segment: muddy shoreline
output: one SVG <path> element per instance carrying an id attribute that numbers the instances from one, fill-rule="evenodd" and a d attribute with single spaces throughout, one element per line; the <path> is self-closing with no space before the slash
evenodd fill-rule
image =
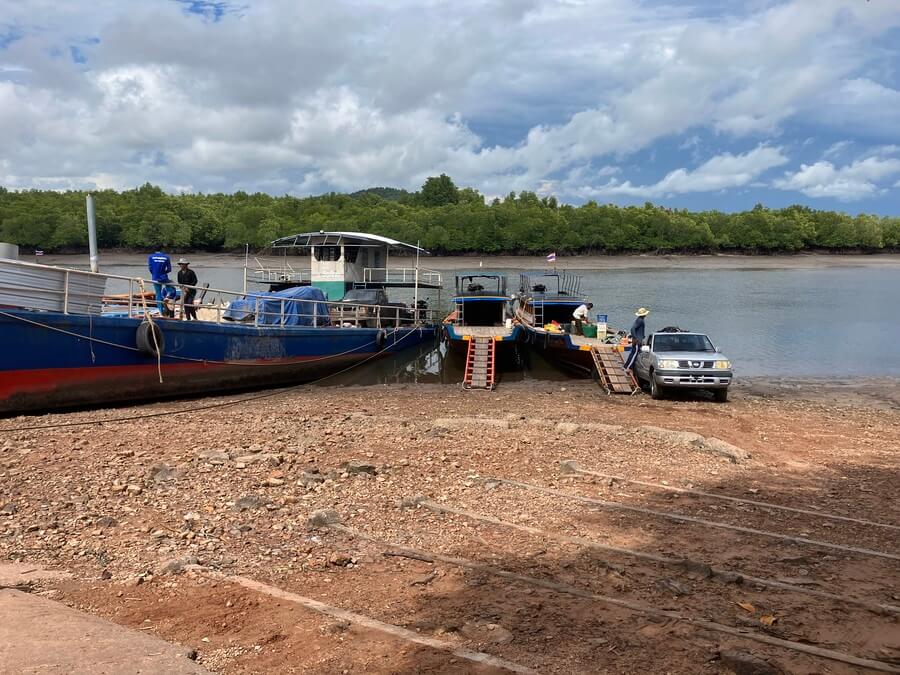
<path id="1" fill-rule="evenodd" d="M 685 255 L 668 255 L 560 256 L 555 263 L 555 268 L 573 270 L 690 269 L 753 270 L 798 270 L 849 267 L 900 267 L 900 253 L 884 253 L 867 255 L 853 254 L 814 254 L 756 256 L 723 254 Z M 441 270 L 466 269 L 482 267 L 488 269 L 515 269 L 544 268 L 548 266 L 545 258 L 537 256 L 425 256 L 420 259 L 420 267 Z M 244 256 L 236 254 L 196 252 L 188 254 L 170 254 L 174 260 L 183 255 L 191 259 L 194 267 L 240 268 L 244 262 Z M 111 251 L 100 251 L 101 272 L 104 265 L 146 265 L 146 254 Z M 58 265 L 88 265 L 87 254 L 74 255 L 46 255 L 36 260 L 45 264 Z M 258 259 L 277 263 L 281 258 L 260 256 Z M 413 259 L 401 258 L 404 266 L 413 264 Z M 32 256 L 21 255 L 21 259 L 30 262 L 36 259 Z M 254 266 L 254 258 L 251 254 L 250 266 Z"/>

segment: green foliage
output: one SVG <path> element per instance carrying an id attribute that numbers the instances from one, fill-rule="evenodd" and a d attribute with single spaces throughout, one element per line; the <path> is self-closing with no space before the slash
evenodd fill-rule
<path id="1" fill-rule="evenodd" d="M 422 203 L 428 207 L 435 207 L 458 203 L 460 198 L 459 192 L 457 188 L 450 177 L 442 173 L 439 177 L 429 177 L 423 186 L 421 192 Z"/>
<path id="2" fill-rule="evenodd" d="M 549 251 L 564 253 L 679 252 L 709 251 L 792 252 L 811 249 L 848 250 L 879 250 L 900 248 L 900 218 L 813 210 L 803 205 L 771 210 L 759 204 L 750 211 L 730 214 L 716 211 L 693 212 L 662 208 L 649 203 L 639 206 L 600 205 L 592 201 L 578 207 L 561 204 L 555 198 L 526 191 L 487 203 L 479 192 L 471 188 L 458 189 L 447 175 L 428 178 L 419 193 L 389 188 L 372 188 L 349 195 L 333 193 L 303 199 L 257 193 L 168 195 L 150 183 L 124 193 L 108 190 L 95 193 L 99 246 L 106 248 L 189 250 L 242 250 L 246 243 L 257 249 L 277 238 L 298 232 L 325 229 L 371 232 L 422 245 L 436 254 L 501 253 L 545 255 Z M 0 241 L 53 251 L 86 248 L 85 192 L 11 191 L 0 187 Z"/>

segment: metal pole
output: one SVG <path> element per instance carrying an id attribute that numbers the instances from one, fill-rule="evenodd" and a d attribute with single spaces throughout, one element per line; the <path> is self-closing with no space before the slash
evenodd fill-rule
<path id="1" fill-rule="evenodd" d="M 420 241 L 417 239 L 417 245 L 415 263 L 415 273 L 414 296 L 414 304 L 413 308 L 414 324 L 418 322 L 418 310 L 419 312 L 418 303 L 418 291 L 419 269 L 419 247 Z"/>
<path id="2" fill-rule="evenodd" d="M 98 257 L 97 236 L 96 232 L 95 213 L 92 194 L 87 194 L 86 198 L 87 218 L 89 246 L 90 266 L 91 272 L 95 273 L 99 272 Z"/>
<path id="3" fill-rule="evenodd" d="M 245 254 L 244 271 L 243 288 L 243 292 L 246 296 L 247 292 L 247 278 L 248 266 L 249 248 L 249 244 L 245 244 Z"/>

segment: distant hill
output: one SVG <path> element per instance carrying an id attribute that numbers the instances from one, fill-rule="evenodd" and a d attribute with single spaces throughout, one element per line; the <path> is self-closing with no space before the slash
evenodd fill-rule
<path id="1" fill-rule="evenodd" d="M 407 190 L 389 187 L 372 187 L 350 193 L 349 197 L 360 198 L 369 194 L 378 196 L 389 201 L 398 201 L 402 198 L 411 194 Z"/>

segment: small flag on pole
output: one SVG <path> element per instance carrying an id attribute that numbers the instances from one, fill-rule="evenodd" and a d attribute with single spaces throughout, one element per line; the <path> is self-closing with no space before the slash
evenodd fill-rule
<path id="1" fill-rule="evenodd" d="M 546 258 L 547 262 L 555 262 L 556 260 L 556 254 L 557 253 L 553 252 L 549 254 L 548 254 Z"/>

